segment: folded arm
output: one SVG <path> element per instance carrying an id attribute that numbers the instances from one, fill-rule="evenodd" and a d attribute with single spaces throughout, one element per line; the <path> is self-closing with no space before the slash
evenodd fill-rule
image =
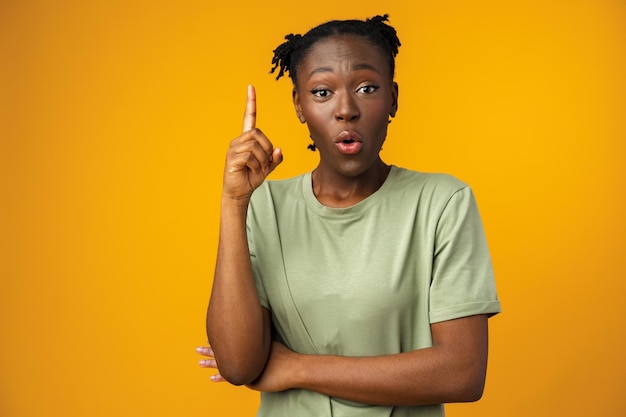
<path id="1" fill-rule="evenodd" d="M 330 355 L 303 355 L 291 351 L 281 344 L 274 342 L 268 363 L 261 377 L 249 386 L 259 391 L 280 391 L 292 388 L 308 389 L 330 396 L 359 402 L 381 405 L 419 405 L 440 403 L 477 401 L 482 395 L 486 374 L 488 342 L 487 315 L 478 315 L 432 324 L 433 347 L 393 355 L 366 357 L 350 357 Z"/>

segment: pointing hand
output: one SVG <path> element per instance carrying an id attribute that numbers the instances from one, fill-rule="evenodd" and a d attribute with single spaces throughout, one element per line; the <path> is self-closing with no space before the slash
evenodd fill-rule
<path id="1" fill-rule="evenodd" d="M 253 191 L 261 185 L 265 179 L 283 160 L 281 148 L 274 148 L 271 142 L 260 129 L 256 128 L 256 93 L 254 87 L 250 85 L 248 89 L 242 131 L 241 135 L 232 141 L 226 157 L 223 190 L 224 196 L 234 199 L 249 199 Z"/>

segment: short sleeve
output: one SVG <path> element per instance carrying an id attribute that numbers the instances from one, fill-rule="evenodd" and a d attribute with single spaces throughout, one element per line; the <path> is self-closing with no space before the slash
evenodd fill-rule
<path id="1" fill-rule="evenodd" d="M 434 323 L 479 314 L 493 315 L 501 311 L 496 291 L 493 269 L 484 231 L 473 192 L 466 186 L 453 194 L 444 208 L 437 225 L 433 261 L 432 277 L 430 289 L 430 322 Z"/>
<path id="2" fill-rule="evenodd" d="M 255 247 L 254 232 L 254 223 L 252 217 L 250 214 L 252 210 L 249 210 L 249 214 L 247 220 L 247 237 L 252 270 L 254 276 L 256 288 L 260 303 L 264 307 L 269 309 L 269 305 L 268 298 L 262 279 L 259 265 L 258 265 Z"/>

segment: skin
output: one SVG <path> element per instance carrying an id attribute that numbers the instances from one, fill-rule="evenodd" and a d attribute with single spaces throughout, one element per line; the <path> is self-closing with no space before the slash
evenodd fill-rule
<path id="1" fill-rule="evenodd" d="M 256 128 L 256 95 L 253 87 L 249 85 L 242 134 L 232 141 L 226 156 L 221 204 L 220 230 L 216 266 L 206 325 L 210 343 L 218 354 L 209 364 L 213 366 L 219 365 L 220 372 L 228 381 L 238 385 L 249 383 L 260 375 L 268 359 L 271 344 L 270 313 L 262 308 L 258 299 L 250 262 L 246 230 L 246 217 L 248 204 L 252 193 L 283 160 L 280 148 L 274 149 L 273 145 L 260 129 Z"/>
<path id="2" fill-rule="evenodd" d="M 386 137 L 389 118 L 395 116 L 398 104 L 398 86 L 393 81 L 386 59 L 377 48 L 357 37 L 332 37 L 313 46 L 298 68 L 298 84 L 293 91 L 293 101 L 297 113 L 303 116 L 308 125 L 310 134 L 320 154 L 320 161 L 313 173 L 313 190 L 319 201 L 328 206 L 341 207 L 353 205 L 376 191 L 387 177 L 390 168 L 382 161 L 379 154 Z M 358 154 L 348 156 L 340 153 L 335 142 L 338 135 L 345 131 L 355 131 L 362 139 L 362 148 Z"/>
<path id="3" fill-rule="evenodd" d="M 218 256 L 212 294 L 207 317 L 207 328 L 210 346 L 197 347 L 197 352 L 205 358 L 200 361 L 200 367 L 220 370 L 210 378 L 216 382 L 225 381 L 267 392 L 299 388 L 316 391 L 327 395 L 365 403 L 385 405 L 415 405 L 478 400 L 483 392 L 487 362 L 488 339 L 487 316 L 478 315 L 432 324 L 433 347 L 384 356 L 352 357 L 329 355 L 306 355 L 294 352 L 271 338 L 270 313 L 259 304 L 249 259 L 245 221 L 247 208 L 252 192 L 282 160 L 282 154 L 256 126 L 256 97 L 253 89 L 249 88 L 242 134 L 232 141 L 226 159 Z M 379 153 L 387 134 L 388 118 L 396 115 L 398 90 L 383 54 L 364 39 L 352 36 L 336 36 L 319 41 L 309 52 L 298 69 L 298 85 L 294 86 L 293 101 L 297 114 L 303 116 L 320 154 L 320 161 L 313 173 L 313 190 L 319 201 L 328 206 L 345 207 L 361 201 L 380 188 L 390 169 L 381 159 Z M 345 131 L 355 132 L 362 144 L 357 153 L 348 155 L 341 152 L 337 141 Z"/>

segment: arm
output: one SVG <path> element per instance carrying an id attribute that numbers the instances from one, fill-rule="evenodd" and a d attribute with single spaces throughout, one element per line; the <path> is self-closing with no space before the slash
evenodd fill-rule
<path id="1" fill-rule="evenodd" d="M 275 149 L 262 132 L 255 128 L 256 112 L 256 99 L 254 89 L 249 86 L 243 133 L 231 143 L 226 159 L 221 210 L 219 242 L 213 286 L 206 320 L 207 334 L 222 376 L 231 383 L 238 385 L 249 383 L 258 377 L 266 363 L 270 347 L 270 313 L 260 305 L 252 272 L 246 233 L 246 219 L 248 204 L 253 191 L 263 182 L 265 178 L 282 160 L 281 149 Z"/>
<path id="2" fill-rule="evenodd" d="M 433 347 L 392 355 L 368 357 L 347 357 L 328 355 L 304 355 L 292 352 L 282 345 L 274 343 L 268 364 L 260 379 L 249 387 L 262 391 L 279 391 L 291 388 L 301 388 L 311 390 L 331 396 L 364 403 L 383 405 L 418 405 L 439 403 L 476 401 L 481 397 L 484 386 L 487 362 L 487 344 L 488 332 L 486 315 L 478 315 L 432 324 Z"/>
<path id="3" fill-rule="evenodd" d="M 217 259 L 212 291 L 207 316 L 207 333 L 222 375 L 230 382 L 237 385 L 246 384 L 258 377 L 265 365 L 269 353 L 270 341 L 269 314 L 260 305 L 251 268 L 246 235 L 245 217 L 247 202 L 237 202 L 223 201 Z"/>

